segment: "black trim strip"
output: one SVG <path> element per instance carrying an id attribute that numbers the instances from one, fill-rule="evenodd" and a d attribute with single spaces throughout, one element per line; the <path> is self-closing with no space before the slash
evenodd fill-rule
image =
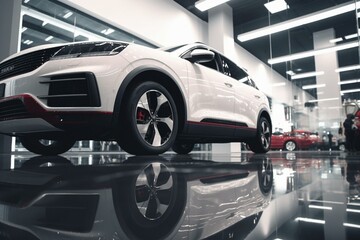
<path id="1" fill-rule="evenodd" d="M 206 119 L 201 120 L 201 123 L 210 123 L 223 126 L 226 125 L 229 127 L 247 127 L 249 126 L 245 123 L 241 122 L 230 121 L 226 120 L 222 120 L 209 118 L 204 118 Z"/>

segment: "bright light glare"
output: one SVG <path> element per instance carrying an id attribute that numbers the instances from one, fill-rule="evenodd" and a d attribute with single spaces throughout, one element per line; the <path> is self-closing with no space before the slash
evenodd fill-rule
<path id="1" fill-rule="evenodd" d="M 286 2 L 285 0 L 276 0 L 269 2 L 264 4 L 264 5 L 268 10 L 271 14 L 277 13 L 278 12 L 283 11 L 289 8 L 289 6 Z"/>
<path id="2" fill-rule="evenodd" d="M 338 85 L 342 85 L 356 83 L 360 82 L 360 79 L 355 79 L 351 80 L 347 80 L 338 82 Z"/>
<path id="3" fill-rule="evenodd" d="M 309 208 L 318 209 L 328 210 L 332 210 L 332 207 L 323 206 L 315 205 L 311 205 L 310 203 Z"/>
<path id="4" fill-rule="evenodd" d="M 332 101 L 339 100 L 339 98 L 328 98 L 324 99 L 312 100 L 307 101 L 310 102 L 317 102 Z"/>
<path id="5" fill-rule="evenodd" d="M 356 3 L 352 2 L 353 3 L 347 3 L 330 8 L 325 10 L 303 16 L 284 22 L 276 24 L 270 26 L 255 30 L 242 34 L 238 35 L 238 40 L 242 42 L 258 38 L 264 36 L 279 32 L 297 27 L 325 19 L 339 15 L 349 12 L 354 11 L 356 7 Z"/>
<path id="6" fill-rule="evenodd" d="M 214 7 L 222 4 L 231 0 L 200 0 L 195 3 L 195 7 L 199 9 L 201 11 L 205 11 Z"/>
<path id="7" fill-rule="evenodd" d="M 334 71 L 338 73 L 341 72 L 350 71 L 360 69 L 360 65 L 351 65 L 353 66 L 349 66 L 338 68 Z"/>
<path id="8" fill-rule="evenodd" d="M 341 91 L 341 94 L 352 93 L 356 92 L 360 92 L 360 89 L 353 89 L 349 90 L 345 90 Z"/>
<path id="9" fill-rule="evenodd" d="M 325 224 L 325 220 L 314 219 L 310 218 L 305 218 L 299 217 L 295 219 L 295 221 L 299 221 L 308 222 L 312 223 Z"/>
<path id="10" fill-rule="evenodd" d="M 293 80 L 305 78 L 317 76 L 324 75 L 324 71 L 321 71 L 317 72 L 310 72 L 299 74 L 294 75 L 290 78 Z"/>
<path id="11" fill-rule="evenodd" d="M 326 86 L 326 84 L 313 84 L 311 85 L 307 85 L 302 87 L 302 89 L 306 90 L 307 89 L 321 88 Z"/>
<path id="12" fill-rule="evenodd" d="M 296 60 L 323 54 L 333 52 L 339 51 L 356 47 L 360 46 L 358 41 L 354 41 L 349 43 L 343 44 L 328 48 L 326 48 L 298 53 L 270 59 L 268 61 L 269 64 L 275 64 L 290 61 Z"/>

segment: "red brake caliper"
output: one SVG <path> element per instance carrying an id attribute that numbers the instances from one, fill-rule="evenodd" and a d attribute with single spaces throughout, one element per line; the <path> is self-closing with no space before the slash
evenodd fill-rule
<path id="1" fill-rule="evenodd" d="M 145 113 L 143 109 L 139 109 L 138 107 L 137 112 L 137 120 L 140 121 L 145 121 Z"/>

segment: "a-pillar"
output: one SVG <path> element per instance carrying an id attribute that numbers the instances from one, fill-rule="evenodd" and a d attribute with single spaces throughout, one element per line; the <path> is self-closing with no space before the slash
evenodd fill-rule
<path id="1" fill-rule="evenodd" d="M 208 33 L 209 35 L 208 40 L 209 40 L 208 44 L 212 47 L 231 59 L 231 58 L 235 57 L 234 52 L 235 54 L 234 30 L 233 29 L 233 10 L 230 6 L 226 4 L 221 5 L 216 7 L 209 10 L 208 15 Z M 213 144 L 212 149 L 213 153 L 232 153 L 241 151 L 240 144 L 238 143 L 233 143 L 229 144 Z"/>
<path id="2" fill-rule="evenodd" d="M 315 56 L 315 67 L 317 72 L 324 72 L 324 74 L 316 77 L 317 84 L 325 84 L 325 87 L 316 89 L 318 92 L 322 92 L 322 95 L 318 94 L 318 100 L 320 100 L 318 103 L 319 123 L 322 123 L 325 129 L 328 130 L 338 125 L 341 120 L 342 116 L 342 107 L 339 82 L 339 74 L 334 71 L 338 68 L 338 60 L 336 52 L 327 53 Z M 329 29 L 313 33 L 314 49 L 320 49 L 332 47 L 336 44 L 330 42 L 330 40 L 335 38 L 335 34 L 334 29 Z M 334 128 L 334 132 L 332 134 L 337 134 L 337 129 Z"/>
<path id="3" fill-rule="evenodd" d="M 5 0 L 0 0 L 0 30 L 1 34 L 0 41 L 0 61 L 1 61 L 10 55 L 17 52 L 18 50 L 19 37 L 21 22 L 20 23 L 21 15 L 21 0 L 11 0 L 13 1 Z M 0 135 L 0 154 L 9 154 L 11 151 L 11 137 Z M 0 159 L 1 165 L 5 164 L 9 164 L 8 161 L 3 161 L 3 159 Z"/>

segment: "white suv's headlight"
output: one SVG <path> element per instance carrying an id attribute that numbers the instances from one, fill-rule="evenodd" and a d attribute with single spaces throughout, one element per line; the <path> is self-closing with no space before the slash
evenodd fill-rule
<path id="1" fill-rule="evenodd" d="M 76 43 L 64 46 L 60 50 L 56 52 L 50 60 L 62 59 L 71 58 L 87 57 L 96 56 L 110 56 L 115 55 L 119 53 L 129 45 L 125 43 L 111 42 L 92 42 L 90 43 Z"/>

